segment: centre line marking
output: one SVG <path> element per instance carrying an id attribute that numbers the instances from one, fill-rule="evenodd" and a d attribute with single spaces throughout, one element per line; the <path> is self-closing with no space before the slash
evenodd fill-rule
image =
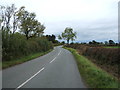
<path id="1" fill-rule="evenodd" d="M 56 58 L 56 57 L 51 61 L 49 62 L 52 63 Z"/>
<path id="2" fill-rule="evenodd" d="M 61 52 L 61 50 L 58 55 L 59 56 Z"/>
<path id="3" fill-rule="evenodd" d="M 22 87 L 23 86 L 33 78 L 37 75 L 42 71 L 44 70 L 44 67 L 41 69 L 35 74 L 23 83 L 16 88 L 15 90 L 16 90 Z"/>
<path id="4" fill-rule="evenodd" d="M 17 90 L 23 86 L 32 79 L 36 76 L 42 71 L 44 70 L 44 67 L 41 69 L 31 77 L 23 83 L 16 88 L 15 90 Z M 61 49 L 60 51 L 56 57 L 51 61 L 49 62 L 52 63 L 57 57 L 58 56 L 59 56 L 61 52 Z"/>
<path id="5" fill-rule="evenodd" d="M 61 51 L 60 51 L 56 57 L 51 61 L 48 63 L 52 63 L 57 57 L 58 56 L 60 55 Z"/>

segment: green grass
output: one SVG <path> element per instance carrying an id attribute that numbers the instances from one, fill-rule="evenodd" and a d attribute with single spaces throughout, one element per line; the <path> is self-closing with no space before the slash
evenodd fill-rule
<path id="1" fill-rule="evenodd" d="M 85 57 L 81 55 L 78 54 L 76 50 L 71 48 L 66 48 L 65 46 L 65 49 L 67 49 L 72 52 L 72 53 L 76 59 L 80 73 L 88 87 L 91 88 L 118 88 L 118 83 L 120 84 L 119 80 L 118 82 L 116 78 L 110 75 L 106 72 L 100 68 L 98 67 Z"/>
<path id="2" fill-rule="evenodd" d="M 103 48 L 120 48 L 120 46 L 106 46 Z"/>
<path id="3" fill-rule="evenodd" d="M 31 60 L 44 55 L 50 52 L 51 50 L 52 52 L 52 49 L 45 52 L 42 52 L 33 54 L 19 58 L 19 59 L 8 61 L 2 62 L 2 69 L 4 69 L 15 65 L 20 64 L 27 61 Z"/>

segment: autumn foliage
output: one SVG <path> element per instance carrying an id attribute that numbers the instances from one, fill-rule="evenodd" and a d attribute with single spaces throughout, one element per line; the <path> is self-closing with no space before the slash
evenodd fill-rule
<path id="1" fill-rule="evenodd" d="M 88 45 L 74 44 L 70 44 L 72 45 L 67 45 L 67 47 L 72 47 L 70 48 L 78 49 L 76 50 L 80 53 L 78 54 L 81 54 L 89 58 L 89 60 L 90 60 L 95 63 L 99 66 L 101 67 L 115 76 L 119 76 L 118 71 L 118 67 L 120 64 L 119 55 L 120 57 L 120 48 L 105 48 L 101 46 L 92 46 Z"/>

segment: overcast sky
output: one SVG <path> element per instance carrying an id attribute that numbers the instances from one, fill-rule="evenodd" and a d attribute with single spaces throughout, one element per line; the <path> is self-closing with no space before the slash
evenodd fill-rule
<path id="1" fill-rule="evenodd" d="M 53 34 L 57 35 L 64 31 L 65 28 L 68 27 L 72 27 L 77 33 L 77 37 L 76 42 L 84 42 L 93 40 L 100 41 L 105 41 L 111 39 L 115 41 L 118 41 L 118 1 L 120 0 L 0 0 L 0 5 L 8 5 L 15 4 L 16 7 L 19 8 L 22 6 L 25 6 L 27 11 L 31 12 L 35 12 L 37 16 L 36 18 L 42 23 L 46 26 L 45 33 L 46 34 Z"/>

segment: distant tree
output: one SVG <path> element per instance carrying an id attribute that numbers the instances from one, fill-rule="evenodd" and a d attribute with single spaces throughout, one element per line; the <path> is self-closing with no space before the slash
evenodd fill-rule
<path id="1" fill-rule="evenodd" d="M 103 45 L 103 42 L 100 42 L 101 45 Z"/>
<path id="2" fill-rule="evenodd" d="M 59 34 L 58 36 L 58 39 L 61 40 L 62 40 L 62 38 Z"/>
<path id="3" fill-rule="evenodd" d="M 53 35 L 46 35 L 47 39 L 50 41 L 52 41 L 52 43 L 57 43 L 59 41 L 56 41 L 56 36 L 52 34 Z"/>
<path id="4" fill-rule="evenodd" d="M 90 44 L 92 44 L 91 40 L 89 43 Z"/>
<path id="5" fill-rule="evenodd" d="M 117 46 L 120 44 L 116 43 L 114 44 Z"/>
<path id="6" fill-rule="evenodd" d="M 94 44 L 95 45 L 100 44 L 100 43 L 94 40 L 92 41 L 90 41 L 89 44 Z"/>
<path id="7" fill-rule="evenodd" d="M 110 43 L 107 41 L 104 42 L 106 46 L 107 45 Z"/>
<path id="8" fill-rule="evenodd" d="M 115 43 L 113 40 L 109 40 L 109 44 L 112 45 L 116 44 Z"/>
<path id="9" fill-rule="evenodd" d="M 58 38 L 61 39 L 67 40 L 68 45 L 70 40 L 73 42 L 75 40 L 76 36 L 76 32 L 73 32 L 73 29 L 69 27 L 67 27 L 67 29 L 66 27 L 64 31 L 60 36 L 59 34 Z"/>
<path id="10" fill-rule="evenodd" d="M 81 42 L 81 44 L 88 44 L 85 42 Z"/>
<path id="11" fill-rule="evenodd" d="M 98 43 L 94 40 L 91 42 L 94 44 Z"/>
<path id="12" fill-rule="evenodd" d="M 51 39 L 52 42 L 55 43 L 56 36 L 52 34 Z"/>
<path id="13" fill-rule="evenodd" d="M 94 40 L 91 42 L 94 44 L 100 44 L 100 43 Z"/>
<path id="14" fill-rule="evenodd" d="M 75 43 L 71 42 L 70 45 L 71 43 L 71 45 Z"/>
<path id="15" fill-rule="evenodd" d="M 61 43 L 57 40 L 55 40 L 54 43 Z"/>
<path id="16" fill-rule="evenodd" d="M 65 41 L 60 42 L 63 44 L 65 44 Z"/>

